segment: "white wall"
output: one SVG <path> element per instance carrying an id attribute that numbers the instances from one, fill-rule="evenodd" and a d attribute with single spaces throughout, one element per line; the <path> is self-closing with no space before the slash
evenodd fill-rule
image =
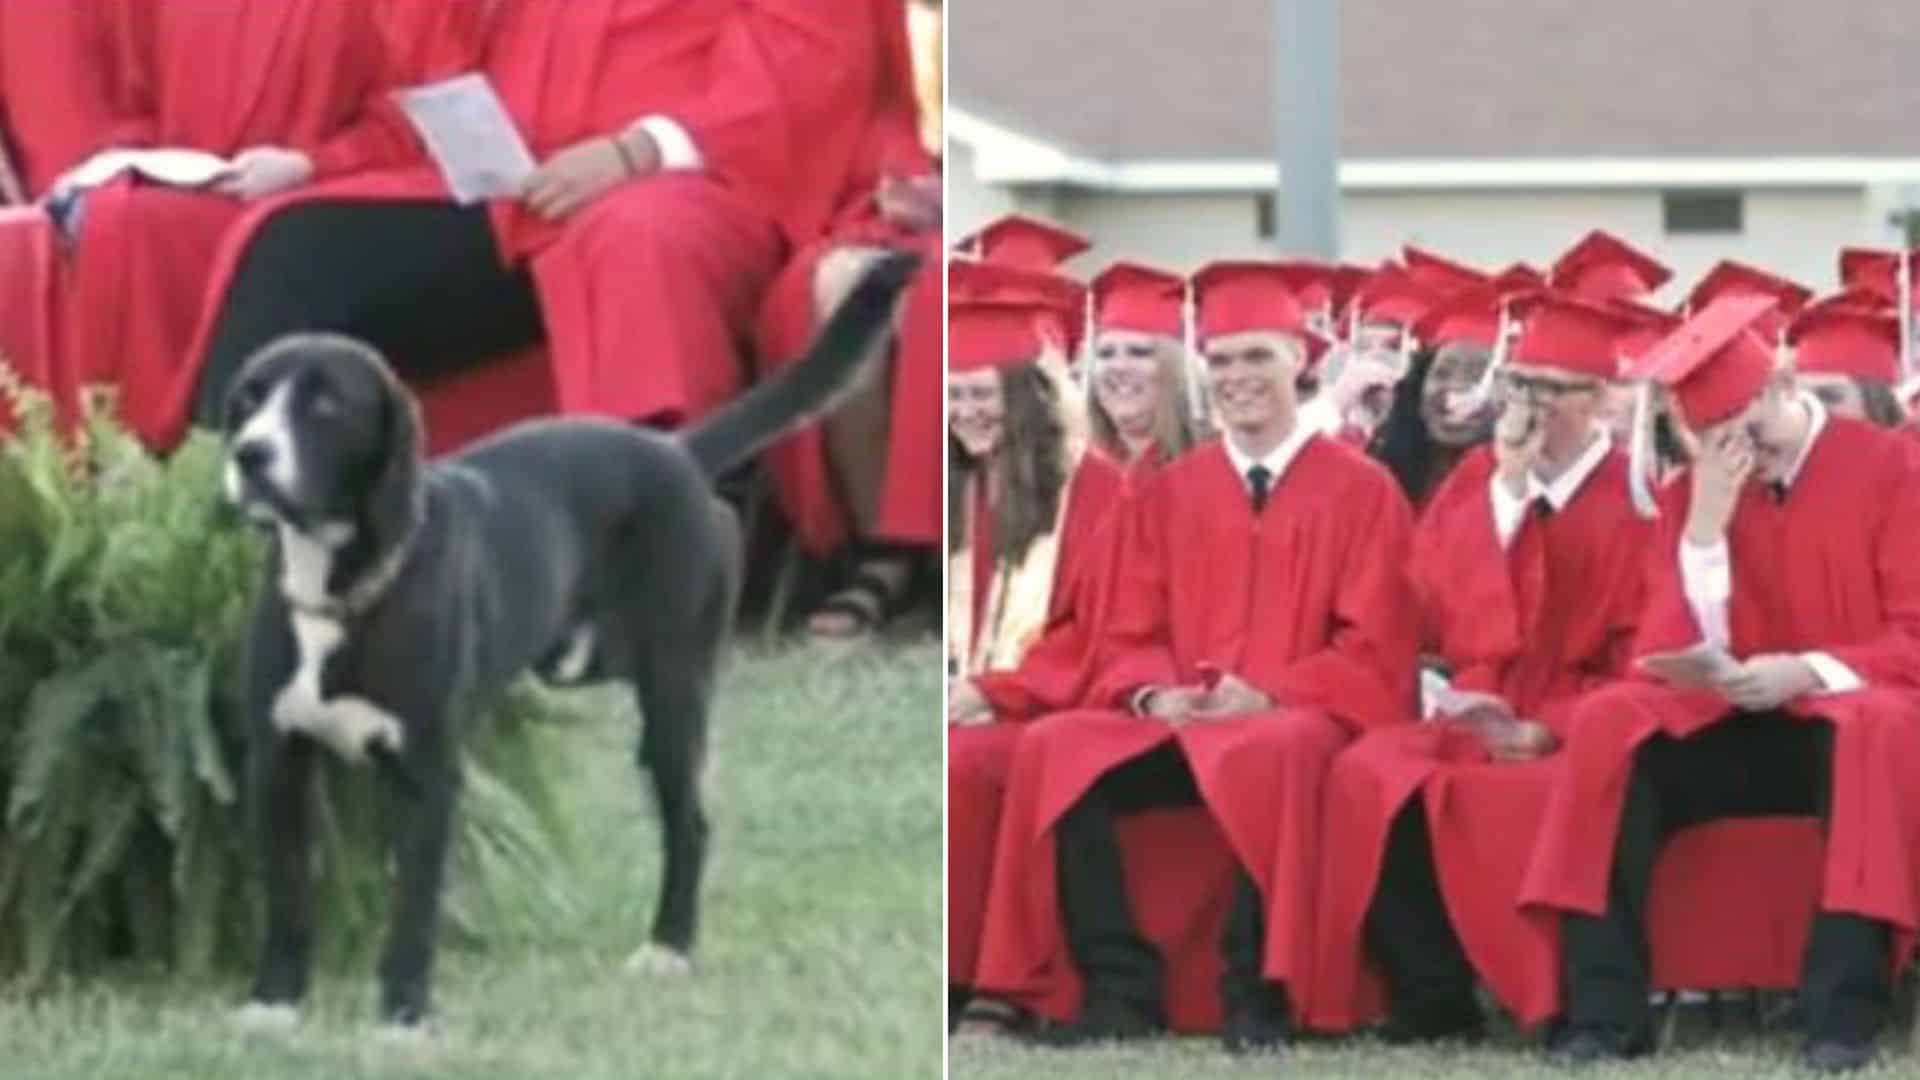
<path id="1" fill-rule="evenodd" d="M 1589 228 L 1605 228 L 1647 248 L 1676 270 L 1676 279 L 1658 299 L 1676 302 L 1695 279 L 1721 258 L 1735 258 L 1785 274 L 1823 293 L 1835 287 L 1836 252 L 1848 244 L 1892 244 L 1882 199 L 1872 199 L 1864 189 L 1774 189 L 1746 193 L 1744 232 L 1737 236 L 1664 236 L 1658 191 L 1358 192 L 1344 198 L 1342 230 L 1343 258 L 1361 263 L 1378 262 L 1411 242 L 1490 270 L 1522 258 L 1544 267 Z M 949 235 L 960 236 L 997 213 L 1016 207 L 1057 219 L 1096 238 L 1097 250 L 1069 267 L 1084 274 L 1115 258 L 1130 257 L 1185 270 L 1213 258 L 1277 254 L 1256 237 L 1256 203 L 1253 194 L 1123 194 L 1085 190 L 999 191 L 999 199 L 973 191 L 957 199 L 949 187 Z"/>

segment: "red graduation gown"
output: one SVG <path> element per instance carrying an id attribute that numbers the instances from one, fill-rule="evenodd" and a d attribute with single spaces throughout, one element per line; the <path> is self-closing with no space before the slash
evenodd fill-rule
<path id="1" fill-rule="evenodd" d="M 875 519 L 876 540 L 933 545 L 941 538 L 942 399 L 943 263 L 938 232 L 913 234 L 889 223 L 880 213 L 874 195 L 883 176 L 932 176 L 938 169 L 922 145 L 903 0 L 872 0 L 871 21 L 880 41 L 869 106 L 818 118 L 829 148 L 841 144 L 848 119 L 863 123 L 831 200 L 835 210 L 822 235 L 801 247 L 776 277 L 760 308 L 756 333 L 756 363 L 763 376 L 800 357 L 819 325 L 813 283 L 823 257 L 847 247 L 893 247 L 920 251 L 925 263 L 909 290 L 895 347 L 885 472 Z M 776 495 L 803 548 L 816 555 L 831 554 L 848 540 L 850 523 L 838 497 L 821 430 L 812 425 L 770 450 L 766 458 Z"/>
<path id="2" fill-rule="evenodd" d="M 517 371 L 498 381 L 482 371 L 458 382 L 501 419 L 555 410 L 672 422 L 696 418 L 733 396 L 744 378 L 740 352 L 760 294 L 777 267 L 784 243 L 781 228 L 805 225 L 805 201 L 791 198 L 781 183 L 797 152 L 787 108 L 805 109 L 785 97 L 803 91 L 825 95 L 843 90 L 818 25 L 835 10 L 807 0 L 460 0 L 428 21 L 439 40 L 421 48 L 442 71 L 478 66 L 491 78 L 536 158 L 623 128 L 639 115 L 665 114 L 686 128 L 706 162 L 701 174 L 665 174 L 621 186 L 559 224 L 542 221 L 514 201 L 496 201 L 489 210 L 503 255 L 530 263 L 547 330 L 550 379 Z M 241 253 L 265 215 L 293 201 L 445 199 L 445 185 L 414 145 L 404 156 L 275 201 L 247 216 L 225 239 L 186 373 L 167 398 L 163 442 L 178 440 L 188 422 L 199 364 L 219 301 Z"/>
<path id="3" fill-rule="evenodd" d="M 111 46 L 95 4 L 60 0 L 10 0 L 0 4 L 0 124 L 29 199 L 43 195 L 58 176 L 106 144 L 114 122 L 113 108 L 114 66 Z"/>
<path id="4" fill-rule="evenodd" d="M 1150 479 L 1130 510 L 1129 551 L 1100 639 L 1100 673 L 1090 699 L 1103 707 L 1055 714 L 1028 727 L 1016 747 L 995 862 L 978 986 L 1057 1018 L 1076 1010 L 1081 981 L 1065 946 L 1058 908 L 1053 825 L 1108 769 L 1172 741 L 1187 755 L 1208 813 L 1269 904 L 1268 965 L 1272 977 L 1293 983 L 1307 978 L 1321 777 L 1333 754 L 1359 730 L 1405 720 L 1412 691 L 1413 629 L 1402 616 L 1408 603 L 1403 574 L 1411 526 L 1409 509 L 1388 474 L 1349 448 L 1315 435 L 1280 478 L 1264 513 L 1255 518 L 1242 480 L 1218 441 L 1195 449 Z M 1196 684 L 1206 663 L 1238 674 L 1282 704 L 1269 712 L 1175 728 L 1119 709 L 1141 685 Z M 1187 1027 L 1218 1009 L 1190 1008 L 1192 985 L 1177 985 L 1167 999 L 1176 1027 Z M 1162 878 L 1153 884 L 1169 892 L 1192 891 L 1202 883 Z"/>
<path id="5" fill-rule="evenodd" d="M 1913 559 L 1913 538 L 1920 535 L 1920 446 L 1861 421 L 1830 417 L 1786 499 L 1777 505 L 1758 483 L 1742 492 L 1728 534 L 1733 576 L 1728 615 L 1734 655 L 1824 650 L 1852 669 L 1867 685 L 1858 692 L 1809 695 L 1788 703 L 1789 712 L 1834 726 L 1833 799 L 1820 905 L 1892 923 L 1901 956 L 1911 946 L 1920 881 L 1920 788 L 1912 777 L 1920 758 L 1920 563 Z M 1600 913 L 1605 907 L 1610 859 L 1633 750 L 1655 732 L 1684 737 L 1730 716 L 1728 704 L 1712 693 L 1680 691 L 1636 677 L 1586 696 L 1575 709 L 1562 772 L 1551 792 L 1522 891 L 1522 902 L 1548 909 Z M 1662 492 L 1662 515 L 1649 557 L 1649 603 L 1635 645 L 1636 654 L 1684 647 L 1701 639 L 1682 587 L 1677 553 L 1692 486 L 1683 480 Z"/>
<path id="6" fill-rule="evenodd" d="M 114 0 L 101 10 L 115 38 L 122 81 L 114 140 L 117 144 L 187 147 L 227 156 L 252 147 L 270 145 L 300 149 L 318 162 L 336 166 L 361 159 L 383 133 L 359 122 L 362 103 L 381 87 L 385 54 L 372 0 L 204 0 L 191 4 Z M 245 203 L 222 195 L 140 184 L 124 178 L 88 194 L 85 221 L 68 279 L 65 309 L 68 348 L 59 363 L 70 384 L 118 386 L 122 412 L 134 431 L 153 438 L 170 388 L 180 378 L 222 237 L 246 210 Z"/>
<path id="7" fill-rule="evenodd" d="M 1557 764 L 1552 758 L 1521 764 L 1493 764 L 1472 732 L 1433 723 L 1373 730 L 1340 755 L 1328 777 L 1314 987 L 1302 1015 L 1313 1027 L 1343 1031 L 1373 1017 L 1383 1005 L 1383 989 L 1367 962 L 1362 927 L 1377 884 L 1389 826 L 1407 800 L 1424 790 L 1436 865 L 1449 912 L 1474 966 L 1499 1000 L 1525 1024 L 1546 1019 L 1557 1007 L 1558 923 L 1544 915 L 1522 915 L 1515 900 L 1531 847 L 1528 823 L 1538 820 Z M 1631 509 L 1624 456 L 1613 453 L 1596 468 L 1565 507 L 1545 518 L 1529 514 L 1507 548 L 1499 542 L 1489 487 L 1495 464 L 1491 450 L 1481 446 L 1455 467 L 1430 500 L 1415 533 L 1411 576 L 1426 648 L 1448 661 L 1456 688 L 1498 693 L 1518 711 L 1563 735 L 1577 696 L 1621 674 L 1643 596 L 1643 567 L 1651 526 Z"/>
<path id="8" fill-rule="evenodd" d="M 1069 707 L 1083 698 L 1090 671 L 1090 628 L 1097 623 L 1116 555 L 1114 516 L 1125 495 L 1120 468 L 1098 453 L 1087 453 L 1070 479 L 1050 603 L 1048 631 L 1029 648 L 1017 669 L 985 672 L 973 679 L 995 711 L 994 723 L 948 729 L 948 981 L 965 986 L 973 982 L 1008 765 L 1023 724 L 1039 713 Z M 976 583 L 986 579 L 976 571 Z"/>

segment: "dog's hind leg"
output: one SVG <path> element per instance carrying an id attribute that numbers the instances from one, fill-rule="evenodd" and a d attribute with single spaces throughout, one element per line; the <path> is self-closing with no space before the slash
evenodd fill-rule
<path id="1" fill-rule="evenodd" d="M 650 942 L 628 960 L 629 969 L 652 973 L 676 973 L 687 969 L 697 933 L 700 884 L 706 857 L 709 830 L 701 791 L 707 723 L 712 693 L 715 659 L 712 647 L 689 648 L 685 641 L 677 648 L 654 651 L 643 659 L 635 681 L 645 725 L 638 757 L 640 766 L 649 773 L 662 827 L 664 866 Z"/>
<path id="2" fill-rule="evenodd" d="M 317 745 L 305 736 L 261 732 L 252 771 L 261 858 L 265 874 L 266 933 L 245 1022 L 276 1025 L 293 1019 L 292 1009 L 304 997 L 308 985 L 313 928 L 309 876 L 311 800 L 309 791 Z"/>
<path id="3" fill-rule="evenodd" d="M 397 875 L 392 919 L 380 969 L 381 983 L 380 1018 L 384 1023 L 407 1026 L 423 1022 L 430 1009 L 430 983 L 454 811 L 461 778 L 442 729 L 419 741 L 408 756 L 408 770 L 420 783 L 412 798 L 400 800 L 394 847 Z"/>

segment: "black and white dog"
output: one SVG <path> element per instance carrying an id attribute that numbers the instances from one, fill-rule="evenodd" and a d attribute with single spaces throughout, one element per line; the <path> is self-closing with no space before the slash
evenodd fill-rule
<path id="1" fill-rule="evenodd" d="M 664 873 L 650 939 L 628 963 L 647 971 L 684 971 L 694 942 L 707 831 L 699 785 L 715 673 L 738 590 L 742 543 L 734 517 L 712 490 L 712 479 L 823 410 L 855 382 L 891 321 L 896 299 L 918 261 L 904 254 L 877 261 L 827 322 L 807 356 L 694 429 L 676 437 L 612 422 L 552 419 L 521 424 L 442 462 L 424 465 L 416 404 L 374 349 L 339 334 L 299 334 L 276 340 L 250 359 L 228 396 L 226 494 L 251 519 L 273 532 L 273 553 L 251 626 L 247 672 L 253 782 L 265 870 L 268 929 L 244 1021 L 290 1024 L 308 985 L 313 919 L 309 894 L 310 779 L 318 752 L 377 762 L 406 795 L 394 842 L 398 892 L 380 970 L 382 1020 L 414 1026 L 427 1014 L 436 928 L 458 780 L 457 740 L 462 723 L 528 668 L 560 684 L 622 679 L 632 685 L 645 721 L 637 761 L 650 774 L 664 830 Z"/>

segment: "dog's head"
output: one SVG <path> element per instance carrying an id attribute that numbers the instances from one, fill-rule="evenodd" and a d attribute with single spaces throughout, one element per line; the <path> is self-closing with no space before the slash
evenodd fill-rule
<path id="1" fill-rule="evenodd" d="M 280 337 L 251 356 L 226 397 L 225 422 L 228 456 L 225 480 L 227 498 L 258 524 L 282 524 L 331 545 L 365 534 L 377 550 L 385 550 L 408 530 L 417 518 L 422 446 L 416 403 L 373 347 L 338 334 L 302 333 Z"/>

